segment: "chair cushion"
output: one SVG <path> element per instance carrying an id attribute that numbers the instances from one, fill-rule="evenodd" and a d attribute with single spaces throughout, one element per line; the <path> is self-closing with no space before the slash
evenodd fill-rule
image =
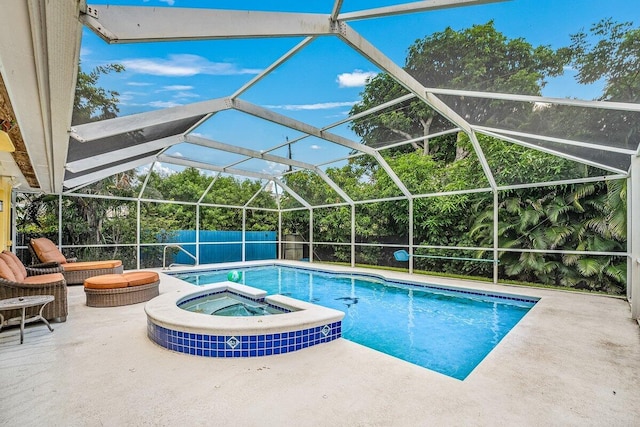
<path id="1" fill-rule="evenodd" d="M 64 276 L 60 273 L 51 273 L 47 274 L 30 276 L 27 277 L 21 282 L 27 284 L 44 284 L 62 281 L 64 280 Z"/>
<path id="2" fill-rule="evenodd" d="M 16 265 L 20 271 L 22 276 L 26 278 L 28 275 L 27 271 L 24 265 L 20 259 L 12 252 L 7 250 L 6 249 L 3 253 L 8 255 L 9 257 L 13 259 Z"/>
<path id="3" fill-rule="evenodd" d="M 105 275 L 101 275 L 88 278 L 84 280 L 84 287 L 91 289 L 109 289 L 124 288 L 128 287 L 129 283 L 123 274 L 107 274 Z"/>
<path id="4" fill-rule="evenodd" d="M 7 280 L 15 282 L 17 281 L 15 275 L 12 270 L 9 266 L 4 259 L 0 258 L 0 277 Z"/>
<path id="5" fill-rule="evenodd" d="M 16 282 L 21 282 L 27 277 L 26 268 L 23 273 L 23 271 L 20 267 L 24 268 L 21 262 L 19 267 L 13 258 L 3 251 L 0 255 L 0 257 L 7 265 L 12 271 L 14 275 Z"/>
<path id="6" fill-rule="evenodd" d="M 57 262 L 61 264 L 68 263 L 65 257 L 53 242 L 47 238 L 36 238 L 30 240 L 30 244 L 36 255 L 39 258 L 40 262 Z"/>
<path id="7" fill-rule="evenodd" d="M 123 273 L 124 278 L 129 282 L 129 286 L 139 286 L 149 284 L 155 282 L 159 280 L 159 276 L 156 272 L 142 271 L 137 271 L 135 272 L 131 272 Z"/>
<path id="8" fill-rule="evenodd" d="M 122 265 L 122 260 L 102 260 L 100 261 L 89 261 L 81 262 L 67 263 L 62 265 L 64 272 L 104 269 L 114 268 L 118 267 Z"/>

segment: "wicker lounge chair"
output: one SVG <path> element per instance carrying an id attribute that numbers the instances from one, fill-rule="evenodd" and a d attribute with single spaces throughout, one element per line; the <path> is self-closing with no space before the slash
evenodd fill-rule
<path id="1" fill-rule="evenodd" d="M 57 264 L 47 263 L 25 267 L 16 255 L 9 251 L 0 252 L 0 299 L 4 299 L 28 296 L 53 295 L 54 301 L 46 305 L 43 311 L 43 317 L 48 320 L 64 322 L 68 314 L 67 301 L 67 291 L 66 282 L 62 273 L 62 268 Z M 3 310 L 2 314 L 6 318 L 16 317 L 20 316 L 20 310 Z M 32 316 L 38 313 L 39 307 L 26 308 L 26 316 Z"/>
<path id="2" fill-rule="evenodd" d="M 123 272 L 123 266 L 121 260 L 108 260 L 77 262 L 75 258 L 67 259 L 52 241 L 46 238 L 37 238 L 29 240 L 29 248 L 35 259 L 42 263 L 47 262 L 55 262 L 60 264 L 62 268 L 62 272 L 68 285 L 83 284 L 85 279 L 99 275 L 110 274 L 119 274 Z"/>

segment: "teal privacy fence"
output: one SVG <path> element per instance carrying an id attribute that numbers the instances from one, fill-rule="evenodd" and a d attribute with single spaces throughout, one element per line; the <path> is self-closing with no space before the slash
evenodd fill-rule
<path id="1" fill-rule="evenodd" d="M 200 255 L 199 260 L 200 264 L 242 261 L 242 231 L 200 231 L 199 245 Z M 253 260 L 276 259 L 277 249 L 276 243 L 277 239 L 277 231 L 246 231 L 245 236 L 245 260 L 249 261 Z M 196 255 L 196 230 L 181 230 L 173 233 L 168 239 L 168 243 L 177 243 L 194 256 Z M 174 262 L 180 264 L 191 264 L 195 262 L 187 255 L 179 251 L 174 256 Z"/>

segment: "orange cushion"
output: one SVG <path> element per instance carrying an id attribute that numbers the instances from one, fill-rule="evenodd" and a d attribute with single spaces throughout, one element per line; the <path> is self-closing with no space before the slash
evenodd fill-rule
<path id="1" fill-rule="evenodd" d="M 60 273 L 48 273 L 50 274 L 36 275 L 27 277 L 21 282 L 28 284 L 40 284 L 51 283 L 64 280 L 64 276 Z"/>
<path id="2" fill-rule="evenodd" d="M 79 262 L 67 263 L 62 266 L 64 271 L 68 272 L 73 271 L 78 271 L 91 270 L 102 269 L 115 268 L 121 266 L 122 262 L 119 260 L 104 260 L 102 261 L 91 261 Z"/>
<path id="3" fill-rule="evenodd" d="M 158 274 L 154 272 L 142 271 L 138 271 L 136 272 L 128 272 L 123 274 L 124 278 L 128 280 L 129 286 L 139 286 L 149 284 L 155 282 L 159 280 Z"/>
<path id="4" fill-rule="evenodd" d="M 15 277 L 15 281 L 20 282 L 27 277 L 26 269 L 24 275 L 22 270 L 16 263 L 13 258 L 4 252 L 0 253 L 0 257 L 7 265 L 12 271 Z"/>
<path id="5" fill-rule="evenodd" d="M 121 274 L 109 274 L 105 275 L 101 275 L 92 277 L 85 279 L 84 284 L 84 288 L 97 289 L 107 289 L 126 288 L 129 284 L 127 279 Z"/>
<path id="6" fill-rule="evenodd" d="M 12 270 L 9 266 L 5 261 L 4 259 L 0 258 L 0 277 L 7 280 L 15 282 L 16 280 L 15 274 L 14 274 Z"/>
<path id="7" fill-rule="evenodd" d="M 26 269 L 24 265 L 20 259 L 13 253 L 13 252 L 6 250 L 2 252 L 6 254 L 13 259 L 15 263 L 18 267 L 21 272 L 23 277 L 27 277 L 28 274 Z"/>
<path id="8" fill-rule="evenodd" d="M 41 262 L 57 262 L 64 265 L 67 261 L 65 257 L 53 242 L 47 238 L 36 238 L 30 240 L 30 244 L 37 256 Z"/>

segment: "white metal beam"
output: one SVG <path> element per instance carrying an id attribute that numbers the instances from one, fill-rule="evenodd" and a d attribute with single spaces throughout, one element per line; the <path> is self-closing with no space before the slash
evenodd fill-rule
<path id="1" fill-rule="evenodd" d="M 603 144 L 593 143 L 546 136 L 537 134 L 532 134 L 524 132 L 514 131 L 497 128 L 481 126 L 474 126 L 474 129 L 481 131 L 486 131 L 498 134 L 502 134 L 545 141 L 566 145 L 592 149 L 608 152 L 612 152 L 630 155 L 636 155 L 636 149 L 630 149 L 614 147 Z"/>
<path id="2" fill-rule="evenodd" d="M 279 186 L 289 193 L 296 200 L 306 208 L 310 210 L 312 208 L 310 204 L 293 190 L 285 184 L 282 180 L 275 178 L 272 180 Z"/>
<path id="3" fill-rule="evenodd" d="M 248 156 L 253 158 L 260 159 L 286 165 L 298 167 L 304 169 L 313 171 L 319 175 L 323 180 L 347 202 L 352 203 L 351 199 L 334 181 L 315 165 L 291 159 L 237 146 L 223 143 L 196 136 L 188 135 L 185 139 L 186 142 L 195 144 L 227 152 Z"/>
<path id="4" fill-rule="evenodd" d="M 380 146 L 375 148 L 376 151 L 380 151 L 418 142 L 428 139 L 430 139 L 454 133 L 460 132 L 460 128 L 451 129 L 419 137 L 397 142 L 387 145 Z"/>
<path id="5" fill-rule="evenodd" d="M 618 174 L 627 174 L 627 171 L 591 161 L 586 160 L 578 157 L 540 146 L 511 137 L 481 129 L 477 129 L 477 132 L 499 139 L 509 142 L 511 142 L 524 147 L 529 148 L 569 160 L 595 167 Z"/>
<path id="6" fill-rule="evenodd" d="M 210 139 L 193 135 L 188 135 L 184 138 L 185 142 L 194 144 L 214 149 L 245 156 L 253 158 L 260 159 L 277 163 L 311 170 L 315 169 L 315 165 L 299 161 L 262 152 L 255 150 L 211 140 Z"/>
<path id="7" fill-rule="evenodd" d="M 334 3 L 331 14 L 330 18 L 333 22 L 334 21 L 336 20 L 339 14 L 342 7 L 343 1 L 344 0 L 335 0 Z"/>
<path id="8" fill-rule="evenodd" d="M 124 172 L 146 164 L 152 163 L 157 158 L 154 156 L 149 156 L 149 157 L 137 159 L 136 160 L 124 163 L 108 168 L 66 180 L 63 183 L 64 187 L 71 188 L 93 182 L 109 177 L 118 173 Z"/>
<path id="9" fill-rule="evenodd" d="M 211 100 L 180 106 L 114 118 L 75 126 L 70 129 L 70 136 L 80 142 L 85 142 L 133 131 L 142 129 L 151 126 L 164 124 L 168 122 L 190 118 L 226 110 L 232 107 L 229 98 L 219 98 Z"/>
<path id="10" fill-rule="evenodd" d="M 154 152 L 183 142 L 183 135 L 174 135 L 169 137 L 163 138 L 134 146 L 116 150 L 71 162 L 67 163 L 66 168 L 69 172 L 76 173 L 95 168 L 101 165 L 112 163 L 120 159 L 126 159 Z"/>
<path id="11" fill-rule="evenodd" d="M 234 93 L 230 97 L 231 99 L 235 99 L 253 86 L 274 70 L 285 62 L 301 50 L 311 42 L 315 38 L 311 37 L 306 37 L 303 41 L 299 43 L 269 66 L 260 73 L 253 78 Z"/>
<path id="12" fill-rule="evenodd" d="M 271 180 L 288 192 L 295 199 L 307 208 L 311 208 L 311 205 L 303 198 L 281 181 L 271 175 L 260 173 L 236 169 L 220 167 L 201 162 L 165 155 L 159 156 L 158 161 L 182 166 L 214 171 L 224 173 L 251 178 L 260 179 Z"/>
<path id="13" fill-rule="evenodd" d="M 628 234 L 629 239 L 628 244 L 629 255 L 628 262 L 631 263 L 630 269 L 632 274 L 627 279 L 627 286 L 630 290 L 631 317 L 634 319 L 640 319 L 640 226 L 635 222 L 640 216 L 640 157 L 632 156 L 631 163 L 630 183 L 631 188 L 630 192 L 631 198 L 628 202 L 628 209 L 631 209 L 632 224 L 626 225 L 632 230 Z"/>
<path id="14" fill-rule="evenodd" d="M 619 174 L 619 175 L 596 176 L 596 177 L 581 178 L 552 181 L 532 183 L 509 185 L 501 186 L 496 189 L 499 191 L 529 188 L 540 188 L 548 186 L 564 186 L 574 184 L 609 181 L 619 179 L 627 179 L 628 175 Z"/>
<path id="15" fill-rule="evenodd" d="M 274 181 L 266 181 L 261 187 L 243 206 L 245 208 L 250 208 L 250 205 L 258 196 L 260 194 L 264 191 L 269 183 Z"/>
<path id="16" fill-rule="evenodd" d="M 87 9 L 87 14 L 81 15 L 81 22 L 109 43 L 117 43 L 224 39 L 243 38 L 286 37 L 324 35 L 329 34 L 329 14 L 324 14 L 248 11 L 194 8 L 142 7 L 102 5 L 90 5 Z"/>
<path id="17" fill-rule="evenodd" d="M 263 179 L 272 180 L 273 176 L 267 174 L 250 171 L 222 167 L 198 161 L 187 159 L 182 157 L 178 157 L 167 155 L 161 155 L 156 159 L 160 162 L 173 164 L 181 166 L 190 167 L 224 173 L 258 179 Z"/>
<path id="18" fill-rule="evenodd" d="M 583 100 L 571 98 L 559 98 L 528 95 L 514 94 L 491 92 L 485 92 L 465 90 L 430 88 L 426 88 L 426 91 L 435 94 L 448 95 L 475 98 L 493 99 L 502 100 L 542 104 L 561 105 L 584 108 L 597 109 L 617 110 L 624 111 L 640 112 L 640 104 L 635 103 Z"/>
<path id="19" fill-rule="evenodd" d="M 465 131 L 470 134 L 472 131 L 470 124 L 447 105 L 434 95 L 426 92 L 425 87 L 421 84 L 412 76 L 386 56 L 378 49 L 350 27 L 345 22 L 340 22 L 336 25 L 334 30 L 339 37 L 352 48 L 395 79 L 401 85 L 421 99 L 428 105 L 447 119 Z"/>
<path id="20" fill-rule="evenodd" d="M 410 94 L 403 95 L 393 100 L 384 103 L 359 113 L 355 114 L 337 122 L 331 124 L 322 128 L 322 130 L 325 130 L 333 128 L 345 123 L 351 122 L 361 118 L 398 104 L 416 97 L 415 93 L 408 93 Z"/>
<path id="21" fill-rule="evenodd" d="M 262 119 L 320 138 L 357 151 L 364 152 L 368 154 L 373 154 L 374 150 L 366 145 L 360 144 L 344 137 L 327 132 L 303 122 L 296 120 L 264 108 L 239 99 L 232 100 L 234 110 L 235 109 Z"/>
<path id="22" fill-rule="evenodd" d="M 495 188 L 495 182 L 490 168 L 477 141 L 472 128 L 469 123 L 433 94 L 426 92 L 425 87 L 403 69 L 392 61 L 373 45 L 343 22 L 340 22 L 334 26 L 334 30 L 341 39 L 355 50 L 392 76 L 395 80 L 448 120 L 455 124 L 468 134 L 482 168 L 492 188 Z"/>
<path id="23" fill-rule="evenodd" d="M 213 178 L 209 184 L 208 186 L 200 197 L 197 203 L 198 205 L 202 203 L 205 197 L 209 192 L 215 183 L 221 175 L 219 171 Z"/>
<path id="24" fill-rule="evenodd" d="M 338 19 L 344 21 L 382 17 L 411 13 L 423 12 L 427 11 L 483 4 L 501 2 L 506 0 L 430 0 L 426 1 L 421 1 L 371 9 L 353 12 L 339 14 Z"/>

